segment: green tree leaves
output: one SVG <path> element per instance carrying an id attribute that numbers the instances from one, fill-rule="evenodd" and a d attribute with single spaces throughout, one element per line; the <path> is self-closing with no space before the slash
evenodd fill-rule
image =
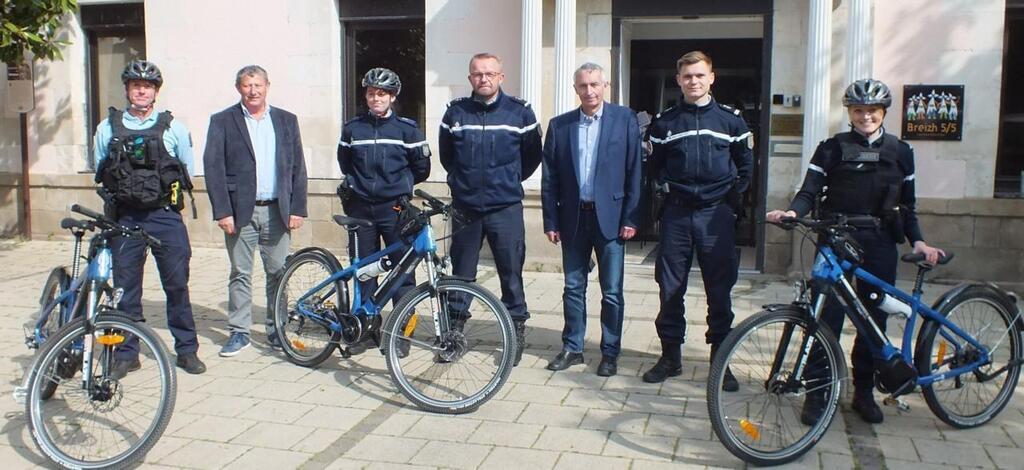
<path id="1" fill-rule="evenodd" d="M 77 12 L 77 0 L 4 0 L 0 9 L 0 62 L 11 64 L 22 64 L 26 51 L 30 51 L 35 58 L 49 60 L 62 59 L 61 48 L 69 44 L 68 41 L 57 39 L 66 14 Z"/>

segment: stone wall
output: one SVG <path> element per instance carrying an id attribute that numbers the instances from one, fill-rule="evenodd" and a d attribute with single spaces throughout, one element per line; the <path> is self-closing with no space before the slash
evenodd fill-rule
<path id="1" fill-rule="evenodd" d="M 933 271 L 929 278 L 939 280 L 975 280 L 990 281 L 1008 285 L 1018 289 L 1024 289 L 1024 199 L 941 199 L 927 198 L 918 200 L 918 213 L 924 237 L 929 244 L 956 253 L 952 262 Z M 794 234 L 769 226 L 766 230 L 766 272 L 797 274 L 801 269 L 800 259 L 793 259 Z M 903 279 L 912 279 L 917 270 L 910 265 L 901 264 L 899 276 Z M 813 249 L 808 242 L 802 252 L 805 272 L 809 267 Z M 900 247 L 901 254 L 910 252 L 909 244 Z M 783 202 L 777 207 L 785 207 Z"/>
<path id="2" fill-rule="evenodd" d="M 92 174 L 62 175 L 33 175 L 31 192 L 33 240 L 69 239 L 71 235 L 60 229 L 60 219 L 75 215 L 68 210 L 70 204 L 75 203 L 97 210 L 102 208 L 101 200 L 96 194 Z M 308 189 L 308 218 L 304 226 L 293 234 L 292 249 L 315 245 L 329 248 L 339 256 L 343 255 L 347 243 L 344 230 L 333 222 L 332 215 L 344 213 L 335 192 L 338 179 L 310 179 Z M 560 271 L 561 260 L 559 248 L 549 243 L 543 233 L 539 191 L 528 191 L 524 202 L 527 240 L 527 270 Z M 183 214 L 193 246 L 224 246 L 223 234 L 213 221 L 204 177 L 196 177 L 194 194 L 198 216 L 195 220 L 191 218 L 191 209 L 187 208 Z M 0 172 L 0 236 L 15 236 L 19 230 L 16 197 L 19 190 L 19 175 Z M 446 184 L 426 183 L 418 187 L 447 200 L 448 190 Z M 435 219 L 435 230 L 438 236 L 446 235 L 439 219 Z M 441 243 L 443 251 L 448 243 Z M 484 256 L 488 256 L 485 243 Z"/>

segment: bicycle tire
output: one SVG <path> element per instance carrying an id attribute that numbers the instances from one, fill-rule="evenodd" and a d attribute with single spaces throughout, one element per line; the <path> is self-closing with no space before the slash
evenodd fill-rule
<path id="1" fill-rule="evenodd" d="M 303 296 L 340 268 L 339 263 L 332 256 L 328 256 L 317 250 L 295 254 L 286 264 L 275 298 L 274 320 L 275 330 L 283 351 L 290 362 L 305 367 L 315 367 L 327 359 L 338 346 L 341 336 L 340 332 L 334 331 L 302 314 L 295 312 L 296 306 L 292 300 Z M 347 305 L 346 292 L 343 282 L 338 281 L 328 286 L 324 296 L 315 295 L 305 306 L 320 313 L 334 315 L 337 309 Z"/>
<path id="2" fill-rule="evenodd" d="M 797 459 L 814 447 L 827 431 L 837 411 L 843 381 L 846 376 L 845 362 L 839 344 L 827 327 L 810 325 L 810 318 L 800 306 L 785 306 L 758 313 L 739 324 L 722 343 L 711 366 L 707 384 L 707 397 L 709 416 L 716 436 L 731 453 L 746 462 L 760 466 L 780 465 Z M 776 360 L 784 367 L 795 364 L 805 334 L 812 334 L 819 347 L 813 349 L 807 360 L 803 380 L 794 383 L 791 370 L 780 369 L 773 375 L 771 371 Z M 810 393 L 819 393 L 823 408 L 813 425 L 803 424 L 801 415 L 805 400 L 811 400 Z M 740 383 L 740 390 L 732 392 L 721 391 L 727 366 Z M 778 357 L 782 343 L 788 345 L 783 357 Z M 788 418 L 796 419 L 795 427 L 781 421 Z M 815 378 L 809 374 L 812 367 L 821 375 Z"/>
<path id="3" fill-rule="evenodd" d="M 40 335 L 44 341 L 59 330 L 63 324 L 64 302 L 54 305 L 48 310 L 44 311 L 58 296 L 67 290 L 70 284 L 70 277 L 65 267 L 57 267 L 51 271 L 43 287 L 40 298 L 40 309 L 36 318 L 46 317 L 46 321 L 40 329 Z M 46 383 L 40 394 L 42 399 L 47 400 L 52 397 L 58 387 L 56 382 L 51 381 Z M 66 360 L 55 366 L 67 376 L 68 370 Z M 73 375 L 74 371 L 73 365 L 69 372 Z"/>
<path id="4" fill-rule="evenodd" d="M 966 288 L 940 307 L 937 311 L 990 350 L 991 362 L 978 369 L 982 373 L 992 372 L 1006 366 L 1005 374 L 998 374 L 990 380 L 981 382 L 975 373 L 967 373 L 923 386 L 922 393 L 929 408 L 943 422 L 960 429 L 977 427 L 990 421 L 1006 406 L 1013 395 L 1021 372 L 1019 361 L 1024 354 L 1019 321 L 1014 319 L 1015 306 L 988 286 L 976 285 Z M 970 362 L 973 348 L 966 343 L 961 353 L 939 334 L 942 326 L 939 322 L 928 320 L 921 326 L 915 351 L 915 361 L 919 375 L 924 376 L 950 370 L 962 362 Z M 968 402 L 972 397 L 982 400 L 972 405 Z M 1005 378 L 999 383 L 999 377 Z"/>
<path id="5" fill-rule="evenodd" d="M 163 434 L 173 413 L 176 396 L 176 374 L 166 349 L 157 334 L 142 322 L 136 322 L 122 312 L 108 310 L 95 317 L 93 334 L 125 338 L 131 335 L 138 337 L 140 349 L 145 347 L 140 358 L 157 367 L 155 380 L 146 375 L 153 370 L 143 367 L 118 380 L 107 378 L 113 347 L 94 344 L 95 387 L 92 392 L 82 390 L 82 380 L 70 381 L 67 387 L 61 388 L 61 399 L 43 400 L 40 394 L 44 381 L 61 379 L 43 373 L 62 351 L 87 335 L 85 318 L 78 318 L 68 323 L 47 342 L 33 366 L 27 383 L 26 410 L 31 437 L 40 451 L 57 464 L 70 468 L 127 468 L 141 460 Z M 152 420 L 146 420 L 140 406 L 154 404 Z M 85 405 L 79 412 L 69 409 L 79 403 Z M 142 428 L 137 431 L 128 428 L 140 421 Z M 112 428 L 108 432 L 99 428 L 108 425 Z M 108 452 L 94 457 L 91 452 Z"/>
<path id="6" fill-rule="evenodd" d="M 467 295 L 474 298 L 466 304 L 475 306 L 470 318 L 457 333 L 445 333 L 452 341 L 450 350 L 442 352 L 426 346 L 443 344 L 434 331 L 434 321 L 429 304 L 433 301 L 431 287 L 425 282 L 403 296 L 388 319 L 384 329 L 384 351 L 389 372 L 394 382 L 404 396 L 421 409 L 444 414 L 459 414 L 472 412 L 493 397 L 505 383 L 511 371 L 516 350 L 515 334 L 511 318 L 501 301 L 490 292 L 477 284 L 455 279 L 440 279 L 435 286 L 441 313 L 446 314 L 450 294 Z"/>

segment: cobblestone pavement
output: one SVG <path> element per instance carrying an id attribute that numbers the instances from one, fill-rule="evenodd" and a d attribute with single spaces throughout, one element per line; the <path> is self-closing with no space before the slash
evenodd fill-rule
<path id="1" fill-rule="evenodd" d="M 526 355 L 497 397 L 470 415 L 448 416 L 425 413 L 407 404 L 390 381 L 382 356 L 373 351 L 346 360 L 335 355 L 319 368 L 308 369 L 288 364 L 280 353 L 269 350 L 259 325 L 254 332 L 255 346 L 230 359 L 216 355 L 226 338 L 226 279 L 228 263 L 224 249 L 195 248 L 192 260 L 191 296 L 200 336 L 200 355 L 210 368 L 205 375 L 192 376 L 180 371 L 176 409 L 166 433 L 145 459 L 144 467 L 233 468 L 387 468 L 644 469 L 743 467 L 714 437 L 707 416 L 705 396 L 708 348 L 703 342 L 705 301 L 699 281 L 691 281 L 687 303 L 692 341 L 684 349 L 684 375 L 661 384 L 644 384 L 638 376 L 656 360 L 660 349 L 653 324 L 659 298 L 651 267 L 627 264 L 623 351 L 617 377 L 603 378 L 595 375 L 599 354 L 599 296 L 594 272 L 588 297 L 591 319 L 587 337 L 586 364 L 556 374 L 543 368 L 560 348 L 562 278 L 558 273 L 526 273 L 526 290 L 531 314 Z M 1019 386 L 1009 407 L 995 421 L 975 430 L 955 430 L 934 418 L 918 394 L 907 397 L 912 410 L 904 414 L 886 406 L 884 425 L 864 425 L 848 408 L 849 394 L 825 438 L 809 454 L 784 468 L 830 469 L 847 468 L 1020 468 L 1024 458 L 1024 386 Z M 10 395 L 21 381 L 32 353 L 24 347 L 22 327 L 32 319 L 42 284 L 51 266 L 69 262 L 70 243 L 0 241 L 0 413 L 0 461 L 7 470 L 46 464 L 27 432 L 24 409 Z M 733 291 L 737 322 L 758 310 L 762 304 L 788 301 L 793 293 L 787 283 L 745 275 Z M 148 321 L 171 346 L 163 313 L 163 296 L 152 259 L 146 270 L 144 303 Z M 499 290 L 493 269 L 483 268 L 481 278 L 487 288 Z M 256 323 L 260 325 L 265 302 L 257 296 Z M 947 287 L 929 286 L 933 299 Z M 844 333 L 844 348 L 849 348 L 853 334 Z M 262 292 L 263 278 L 257 275 L 256 290 Z"/>

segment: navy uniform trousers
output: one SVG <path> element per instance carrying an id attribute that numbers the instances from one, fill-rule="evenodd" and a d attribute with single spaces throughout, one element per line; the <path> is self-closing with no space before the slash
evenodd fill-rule
<path id="1" fill-rule="evenodd" d="M 161 246 L 152 248 L 166 298 L 166 312 L 168 327 L 174 338 L 174 349 L 178 355 L 194 353 L 199 349 L 188 287 L 191 250 L 188 234 L 179 212 L 165 208 L 148 210 L 124 209 L 119 215 L 118 222 L 129 227 L 140 226 L 149 234 L 161 241 Z M 142 309 L 142 292 L 144 268 L 149 247 L 145 241 L 118 237 L 112 244 L 114 286 L 125 290 L 118 308 L 137 321 L 144 321 Z M 118 350 L 118 358 L 128 360 L 137 357 L 139 352 L 138 338 L 132 337 Z"/>
<path id="2" fill-rule="evenodd" d="M 660 288 L 660 310 L 655 322 L 659 337 L 663 343 L 680 344 L 685 342 L 686 329 L 685 314 L 685 295 L 690 268 L 695 256 L 700 268 L 708 303 L 706 342 L 717 346 L 730 333 L 734 315 L 731 308 L 731 290 L 737 279 L 738 261 L 735 248 L 735 219 L 733 211 L 728 204 L 718 203 L 703 207 L 690 207 L 666 201 L 660 224 L 659 254 L 657 259 L 655 276 Z"/>
<path id="3" fill-rule="evenodd" d="M 525 229 L 523 217 L 523 207 L 521 202 L 491 212 L 479 213 L 463 209 L 459 210 L 468 223 L 455 227 L 450 248 L 454 276 L 472 279 L 476 278 L 480 250 L 485 239 L 487 240 L 493 256 L 500 282 L 501 299 L 514 321 L 526 321 L 529 317 L 525 297 L 522 271 L 525 260 Z M 455 297 L 450 304 L 453 318 L 468 318 L 470 306 Z"/>
<path id="4" fill-rule="evenodd" d="M 384 245 L 388 246 L 399 241 L 400 237 L 397 231 L 398 212 L 394 210 L 395 201 L 385 202 L 368 202 L 354 196 L 343 204 L 347 216 L 368 220 L 374 223 L 373 227 L 356 229 L 359 239 L 357 248 L 360 258 L 364 258 L 382 250 L 381 241 L 383 237 Z M 401 297 L 415 285 L 415 276 L 411 273 L 407 273 L 404 280 L 393 288 L 395 292 L 391 298 L 392 307 L 396 306 Z M 378 279 L 373 279 L 360 283 L 361 298 L 364 302 L 378 287 Z M 393 263 L 397 264 L 404 252 L 399 252 L 389 257 Z M 354 257 L 353 249 L 354 244 L 349 242 L 349 256 Z"/>

